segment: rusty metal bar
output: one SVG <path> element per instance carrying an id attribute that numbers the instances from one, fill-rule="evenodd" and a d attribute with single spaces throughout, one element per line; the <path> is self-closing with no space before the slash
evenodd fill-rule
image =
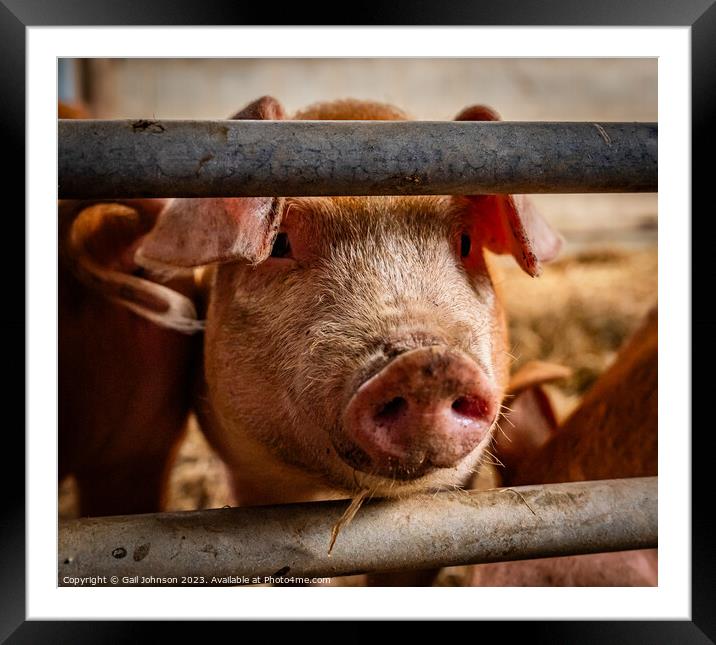
<path id="1" fill-rule="evenodd" d="M 426 194 L 646 192 L 657 191 L 657 123 L 447 122 L 255 121 L 59 120 L 59 198 L 193 197 Z"/>
<path id="2" fill-rule="evenodd" d="M 180 584 L 183 575 L 196 584 L 228 584 L 291 577 L 327 577 L 359 573 L 437 567 L 657 547 L 657 477 L 544 485 L 485 491 L 445 492 L 399 500 L 377 500 L 366 504 L 340 533 L 331 554 L 327 554 L 332 529 L 347 507 L 347 501 L 326 502 L 72 520 L 60 525 L 58 579 L 59 585 L 77 585 L 81 579 L 93 578 L 98 585 Z"/>

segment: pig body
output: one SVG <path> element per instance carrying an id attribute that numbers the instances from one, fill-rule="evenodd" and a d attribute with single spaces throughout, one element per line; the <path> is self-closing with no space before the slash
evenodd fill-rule
<path id="1" fill-rule="evenodd" d="M 497 452 L 504 464 L 501 474 L 504 485 L 514 486 L 543 483 L 651 476 L 657 475 L 658 383 L 658 316 L 655 308 L 621 350 L 614 363 L 586 394 L 577 409 L 554 431 L 542 433 L 542 442 L 536 441 L 529 420 L 509 431 L 510 441 L 504 436 L 497 437 Z"/>
<path id="2" fill-rule="evenodd" d="M 494 563 L 474 566 L 468 578 L 468 586 L 507 587 L 527 586 L 544 587 L 548 586 L 575 587 L 608 587 L 657 586 L 657 551 L 653 549 L 546 558 L 534 560 Z"/>

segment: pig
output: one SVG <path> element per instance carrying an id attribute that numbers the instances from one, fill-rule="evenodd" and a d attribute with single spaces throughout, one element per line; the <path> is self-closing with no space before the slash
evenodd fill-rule
<path id="1" fill-rule="evenodd" d="M 70 103 L 59 101 L 58 104 L 58 118 L 63 119 L 86 119 L 90 118 L 89 112 L 83 104 L 79 103 Z"/>
<path id="2" fill-rule="evenodd" d="M 165 285 L 133 262 L 135 244 L 150 230 L 164 204 L 164 200 L 134 200 L 121 203 L 62 201 L 59 205 L 59 304 L 58 319 L 59 409 L 58 413 L 59 479 L 74 474 L 79 494 L 79 514 L 85 516 L 128 514 L 160 511 L 168 465 L 181 438 L 190 408 L 193 369 L 199 348 L 199 337 L 191 334 L 200 330 L 192 300 L 195 294 L 192 276 L 176 278 Z"/>
<path id="3" fill-rule="evenodd" d="M 205 266 L 203 285 L 208 295 L 201 367 L 197 385 L 196 410 L 204 433 L 231 472 L 239 505 L 271 504 L 349 497 L 363 490 L 389 497 L 464 485 L 487 453 L 509 375 L 505 318 L 488 254 L 511 254 L 525 271 L 534 277 L 558 253 L 562 240 L 524 195 L 453 196 L 175 199 L 169 203 L 137 249 L 135 263 L 150 269 L 169 271 Z M 399 120 L 409 118 L 401 109 L 375 102 L 348 100 L 316 104 L 295 114 L 296 119 L 332 119 Z M 283 119 L 286 114 L 277 99 L 263 96 L 232 118 Z M 473 106 L 458 114 L 459 120 L 495 120 L 498 114 L 483 106 Z"/>
<path id="4" fill-rule="evenodd" d="M 496 437 L 496 455 L 502 463 L 501 483 L 507 486 L 647 476 L 657 476 L 658 313 L 654 308 L 620 351 L 614 363 L 588 392 L 577 409 L 559 426 L 538 380 L 525 380 L 511 405 L 513 425 L 504 424 L 505 434 Z M 484 586 L 652 586 L 657 585 L 657 550 L 650 549 L 481 565 L 472 568 L 469 584 Z M 525 405 L 532 412 L 529 416 L 523 415 Z"/>
<path id="5" fill-rule="evenodd" d="M 575 411 L 558 427 L 548 405 L 543 406 L 544 412 L 506 429 L 508 435 L 496 436 L 496 450 L 505 467 L 501 473 L 503 484 L 510 486 L 543 483 L 651 476 L 657 475 L 658 314 L 655 307 L 620 351 L 613 364 L 587 393 Z M 522 396 L 532 388 L 524 386 L 512 407 L 519 415 Z M 545 428 L 536 440 L 534 426 Z M 515 419 L 510 413 L 507 419 Z"/>
<path id="6" fill-rule="evenodd" d="M 184 432 L 191 405 L 193 377 L 199 355 L 201 323 L 197 319 L 195 301 L 199 296 L 192 273 L 169 278 L 142 268 L 132 260 L 137 246 L 154 225 L 167 200 L 147 199 L 115 202 L 60 200 L 58 211 L 58 456 L 58 476 L 60 481 L 72 474 L 77 482 L 79 515 L 94 516 L 155 512 L 163 509 L 169 468 Z M 85 105 L 58 103 L 58 118 L 90 118 L 90 114 Z"/>

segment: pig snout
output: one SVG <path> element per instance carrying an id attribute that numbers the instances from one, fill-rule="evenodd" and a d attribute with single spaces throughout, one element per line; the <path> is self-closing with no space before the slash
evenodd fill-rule
<path id="1" fill-rule="evenodd" d="M 406 352 L 395 358 L 358 388 L 349 401 L 343 414 L 343 430 L 352 449 L 338 451 L 352 467 L 372 474 L 400 479 L 415 479 L 435 469 L 451 467 L 475 449 L 491 428 L 499 406 L 496 391 L 481 368 L 467 354 L 442 346 L 431 346 Z"/>

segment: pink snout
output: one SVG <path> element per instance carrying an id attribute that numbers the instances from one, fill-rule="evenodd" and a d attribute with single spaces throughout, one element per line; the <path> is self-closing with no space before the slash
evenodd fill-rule
<path id="1" fill-rule="evenodd" d="M 473 450 L 487 434 L 496 416 L 499 404 L 495 390 L 484 373 L 472 359 L 461 352 L 444 347 L 434 346 L 406 352 L 394 359 L 378 373 L 361 385 L 349 402 L 343 415 L 343 426 L 347 441 L 355 448 L 343 452 L 344 459 L 360 470 L 388 477 L 411 479 L 421 476 L 433 469 L 451 467 Z"/>

